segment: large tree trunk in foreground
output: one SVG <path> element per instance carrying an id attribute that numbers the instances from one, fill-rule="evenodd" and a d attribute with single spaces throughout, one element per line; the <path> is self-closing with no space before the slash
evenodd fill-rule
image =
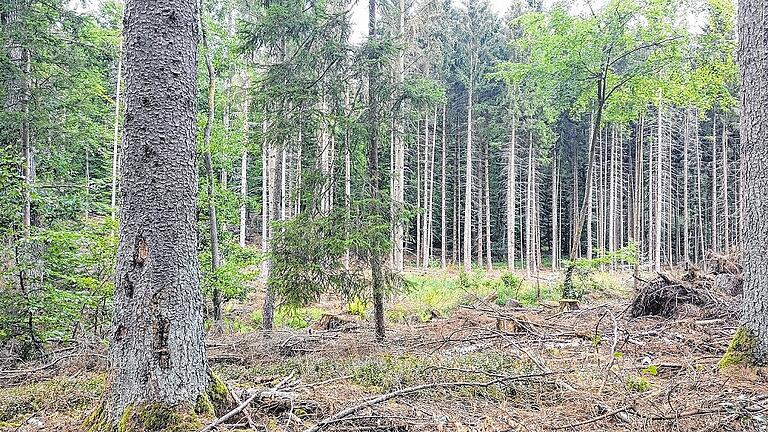
<path id="1" fill-rule="evenodd" d="M 740 96 L 742 107 L 740 123 L 741 151 L 741 177 L 743 214 L 741 229 L 743 242 L 744 292 L 742 324 L 752 341 L 752 357 L 756 364 L 768 364 L 768 253 L 768 203 L 768 130 L 765 126 L 768 122 L 768 85 L 768 40 L 765 36 L 768 32 L 768 4 L 761 0 L 741 0 L 739 4 L 738 21 L 740 77 Z M 738 344 L 738 333 L 733 343 Z"/>
<path id="2" fill-rule="evenodd" d="M 196 80 L 197 6 L 194 0 L 155 0 L 150 7 L 144 0 L 127 0 L 125 8 L 125 57 L 126 109 L 120 182 L 119 243 L 116 262 L 113 329 L 110 350 L 111 374 L 106 392 L 106 403 L 92 429 L 107 430 L 109 426 L 128 421 L 127 430 L 140 430 L 129 425 L 141 421 L 142 410 L 191 411 L 200 397 L 205 395 L 209 385 L 203 333 L 203 300 L 199 284 L 196 220 L 197 173 L 196 168 Z M 180 426 L 179 416 L 163 415 L 159 420 L 157 431 Z"/>

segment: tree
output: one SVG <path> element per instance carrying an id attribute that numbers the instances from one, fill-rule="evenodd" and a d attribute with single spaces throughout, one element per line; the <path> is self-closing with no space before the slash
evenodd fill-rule
<path id="1" fill-rule="evenodd" d="M 738 15 L 740 97 L 742 110 L 740 123 L 741 143 L 741 178 L 743 215 L 741 234 L 743 240 L 744 296 L 742 307 L 741 327 L 734 338 L 729 349 L 731 355 L 737 355 L 734 351 L 745 350 L 756 364 L 763 365 L 768 364 L 768 316 L 765 312 L 765 306 L 768 302 L 768 256 L 765 252 L 768 248 L 768 147 L 764 144 L 768 139 L 768 132 L 764 126 L 768 118 L 766 111 L 768 104 L 768 88 L 764 84 L 768 78 L 768 70 L 764 67 L 768 59 L 768 41 L 765 37 L 768 32 L 768 4 L 755 0 L 743 0 L 739 2 Z"/>
<path id="2" fill-rule="evenodd" d="M 198 27 L 198 8 L 195 0 L 162 0 L 149 7 L 144 0 L 129 0 L 125 7 L 125 79 L 126 111 L 123 135 L 123 160 L 121 166 L 119 243 L 117 256 L 112 340 L 109 347 L 112 370 L 105 405 L 88 421 L 92 430 L 112 430 L 120 421 L 127 430 L 139 430 L 148 415 L 155 416 L 157 430 L 176 428 L 185 422 L 195 422 L 194 411 L 201 398 L 207 398 L 211 382 L 207 369 L 203 327 L 203 300 L 200 288 L 196 222 L 196 71 Z"/>

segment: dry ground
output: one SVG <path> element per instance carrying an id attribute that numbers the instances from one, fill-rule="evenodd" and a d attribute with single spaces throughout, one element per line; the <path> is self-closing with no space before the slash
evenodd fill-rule
<path id="1" fill-rule="evenodd" d="M 582 304 L 579 310 L 563 312 L 554 307 L 521 308 L 503 307 L 481 300 L 424 323 L 391 323 L 385 343 L 375 341 L 369 322 L 361 319 L 336 331 L 282 330 L 267 334 L 261 332 L 231 333 L 208 338 L 210 365 L 240 397 L 248 397 L 248 391 L 267 389 L 291 375 L 283 398 L 257 397 L 245 414 L 236 415 L 216 430 L 249 430 L 249 420 L 261 431 L 303 431 L 339 412 L 377 396 L 418 386 L 426 386 L 369 406 L 327 424 L 322 430 L 343 431 L 768 431 L 768 369 L 734 367 L 721 371 L 717 365 L 737 324 L 732 313 L 691 309 L 672 319 L 654 317 L 630 318 L 627 313 L 628 299 L 595 299 Z M 0 374 L 0 431 L 75 431 L 80 421 L 99 400 L 105 368 L 103 348 L 79 346 L 40 362 Z"/>

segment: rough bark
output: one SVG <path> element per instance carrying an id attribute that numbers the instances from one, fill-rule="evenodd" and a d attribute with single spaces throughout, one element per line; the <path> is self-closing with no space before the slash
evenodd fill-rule
<path id="1" fill-rule="evenodd" d="M 114 315 L 110 350 L 111 377 L 107 392 L 105 412 L 106 423 L 114 425 L 128 408 L 150 403 L 171 407 L 195 403 L 205 393 L 209 383 L 204 345 L 203 320 L 203 300 L 199 284 L 196 220 L 197 173 L 195 165 L 196 105 L 196 48 L 198 32 L 196 0 L 156 0 L 150 8 L 144 0 L 127 0 L 125 7 L 125 81 L 126 111 L 123 135 L 123 159 L 120 169 L 120 208 L 119 241 L 115 279 Z"/>
<path id="2" fill-rule="evenodd" d="M 768 364 L 768 253 L 768 157 L 768 116 L 766 110 L 768 106 L 768 40 L 765 36 L 768 32 L 768 4 L 761 0 L 740 0 L 738 9 L 739 61 L 741 116 L 740 122 L 741 154 L 740 160 L 743 216 L 741 223 L 741 236 L 743 241 L 744 299 L 742 303 L 742 325 L 753 339 L 752 356 L 756 364 Z"/>

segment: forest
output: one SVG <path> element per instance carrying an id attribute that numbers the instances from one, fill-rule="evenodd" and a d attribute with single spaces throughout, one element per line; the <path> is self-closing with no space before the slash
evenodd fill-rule
<path id="1" fill-rule="evenodd" d="M 0 431 L 176 432 L 243 431 L 289 432 L 350 431 L 768 431 L 768 128 L 768 3 L 757 0 L 348 0 L 0 0 Z"/>

